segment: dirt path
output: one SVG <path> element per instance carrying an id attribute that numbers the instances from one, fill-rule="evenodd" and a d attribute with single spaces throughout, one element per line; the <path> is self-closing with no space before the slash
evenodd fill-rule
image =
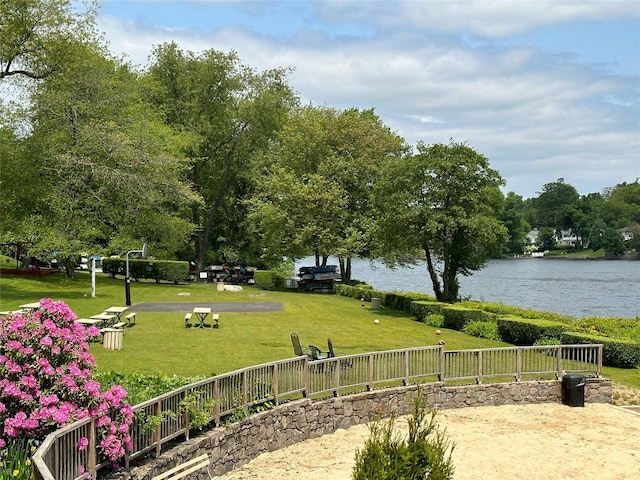
<path id="1" fill-rule="evenodd" d="M 538 405 L 512 405 L 497 407 L 481 407 L 440 411 L 437 418 L 441 428 L 446 428 L 447 435 L 456 445 L 453 455 L 456 480 L 511 480 L 515 478 L 542 480 L 640 480 L 640 413 L 606 404 L 588 404 L 583 408 L 552 404 Z M 366 426 L 360 425 L 264 455 L 218 479 L 229 480 L 298 480 L 302 478 L 320 478 L 324 480 L 350 480 L 355 451 L 362 446 L 369 433 Z M 404 422 L 397 421 L 398 428 L 404 429 Z"/>

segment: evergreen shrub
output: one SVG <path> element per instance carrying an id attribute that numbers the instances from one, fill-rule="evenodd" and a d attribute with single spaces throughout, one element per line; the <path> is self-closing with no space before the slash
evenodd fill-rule
<path id="1" fill-rule="evenodd" d="M 414 315 L 417 321 L 421 322 L 426 323 L 426 318 L 431 315 L 441 315 L 442 310 L 447 304 L 440 303 L 435 301 L 412 301 L 410 304 L 410 313 Z"/>
<path id="2" fill-rule="evenodd" d="M 464 326 L 462 330 L 465 334 L 480 338 L 484 338 L 497 341 L 501 340 L 496 321 L 470 321 Z"/>
<path id="3" fill-rule="evenodd" d="M 366 440 L 362 450 L 357 450 L 351 479 L 356 480 L 448 480 L 453 478 L 454 467 L 451 455 L 455 445 L 446 438 L 444 431 L 438 429 L 435 419 L 438 410 L 428 410 L 423 396 L 418 394 L 412 403 L 411 415 L 408 420 L 408 436 L 404 438 L 394 431 L 395 416 L 385 423 L 375 421 L 369 424 L 370 438 Z"/>
<path id="4" fill-rule="evenodd" d="M 441 314 L 444 316 L 444 327 L 458 331 L 462 331 L 466 324 L 472 321 L 485 321 L 490 317 L 487 313 L 481 310 L 449 305 L 443 307 Z"/>
<path id="5" fill-rule="evenodd" d="M 516 345 L 533 345 L 542 338 L 560 338 L 562 333 L 570 329 L 570 326 L 559 322 L 539 319 L 531 319 L 512 316 L 497 317 L 498 333 L 502 341 Z"/>
<path id="6" fill-rule="evenodd" d="M 578 332 L 565 332 L 560 336 L 562 344 L 603 344 L 603 365 L 622 368 L 635 368 L 640 362 L 640 343 L 632 340 L 617 338 L 613 338 Z"/>

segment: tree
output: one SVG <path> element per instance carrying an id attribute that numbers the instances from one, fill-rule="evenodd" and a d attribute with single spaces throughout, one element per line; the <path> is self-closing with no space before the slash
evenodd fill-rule
<path id="1" fill-rule="evenodd" d="M 68 0 L 1 0 L 0 5 L 0 80 L 16 75 L 36 79 L 42 79 L 59 70 L 65 65 L 71 48 L 82 38 L 96 38 L 93 28 L 96 9 L 96 2 L 85 2 L 86 12 L 79 14 L 74 9 L 75 2 Z"/>
<path id="2" fill-rule="evenodd" d="M 324 107 L 307 106 L 293 113 L 277 140 L 260 160 L 263 166 L 263 177 L 252 201 L 250 219 L 259 233 L 264 234 L 265 253 L 274 258 L 285 256 L 293 258 L 311 254 L 315 255 L 317 264 L 325 264 L 329 255 L 338 257 L 344 282 L 351 278 L 351 257 L 356 256 L 367 256 L 371 248 L 370 243 L 374 212 L 372 198 L 373 187 L 388 162 L 402 155 L 406 148 L 403 139 L 389 130 L 371 110 L 348 109 L 341 111 Z"/>
<path id="3" fill-rule="evenodd" d="M 503 196 L 499 188 L 504 182 L 499 173 L 490 167 L 488 159 L 467 145 L 452 141 L 447 145 L 441 144 L 427 145 L 418 143 L 417 153 L 395 164 L 385 172 L 376 194 L 380 217 L 377 222 L 376 254 L 391 266 L 425 260 L 434 292 L 439 301 L 452 302 L 457 301 L 459 288 L 458 275 L 468 275 L 484 266 L 487 260 L 496 254 L 507 238 L 507 231 L 497 217 L 503 206 Z"/>
<path id="4" fill-rule="evenodd" d="M 24 183 L 37 186 L 34 190 L 37 195 L 32 211 L 23 211 L 19 225 L 22 236 L 34 242 L 33 251 L 46 257 L 56 250 L 71 276 L 76 258 L 83 250 L 95 253 L 116 253 L 147 242 L 156 255 L 163 250 L 170 256 L 179 245 L 187 241 L 192 226 L 180 218 L 182 208 L 196 200 L 186 183 L 181 182 L 183 165 L 174 145 L 180 142 L 162 123 L 158 114 L 142 97 L 139 79 L 129 66 L 109 58 L 98 44 L 85 44 L 77 56 L 67 58 L 66 69 L 41 81 L 32 95 L 31 132 L 24 140 L 28 169 L 22 172 Z"/>
<path id="5" fill-rule="evenodd" d="M 535 204 L 537 211 L 537 227 L 550 227 L 554 229 L 557 235 L 562 230 L 572 229 L 574 226 L 571 220 L 571 213 L 579 199 L 579 195 L 576 189 L 572 185 L 565 183 L 563 177 L 556 181 L 544 185 L 542 191 L 536 200 Z"/>
<path id="6" fill-rule="evenodd" d="M 505 246 L 508 253 L 517 254 L 523 253 L 524 247 L 524 240 L 531 227 L 524 219 L 523 210 L 523 200 L 521 196 L 517 195 L 513 192 L 508 192 L 504 204 L 500 217 L 501 221 L 507 230 L 508 236 L 508 240 Z"/>
<path id="7" fill-rule="evenodd" d="M 543 251 L 554 250 L 556 243 L 556 239 L 555 234 L 553 229 L 549 227 L 542 227 L 539 231 L 537 239 L 538 251 Z"/>
<path id="8" fill-rule="evenodd" d="M 275 69 L 260 73 L 242 64 L 236 54 L 209 50 L 198 54 L 183 51 L 174 43 L 157 46 L 153 53 L 153 62 L 148 72 L 149 98 L 165 112 L 165 121 L 182 139 L 180 150 L 188 160 L 187 178 L 203 201 L 191 203 L 190 220 L 196 227 L 193 237 L 198 268 L 204 270 L 208 248 L 221 249 L 228 247 L 235 251 L 243 235 L 237 234 L 244 217 L 242 198 L 250 193 L 252 182 L 247 176 L 250 172 L 249 165 L 251 157 L 266 147 L 283 124 L 290 109 L 297 105 L 297 99 L 286 81 L 288 69 Z"/>

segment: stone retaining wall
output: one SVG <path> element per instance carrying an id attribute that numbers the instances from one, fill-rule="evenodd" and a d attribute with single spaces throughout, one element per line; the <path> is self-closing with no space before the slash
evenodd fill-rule
<path id="1" fill-rule="evenodd" d="M 212 475 L 221 475 L 265 452 L 272 451 L 309 439 L 332 433 L 337 430 L 368 422 L 373 417 L 387 417 L 392 414 L 405 415 L 409 413 L 411 394 L 422 388 L 429 407 L 441 409 L 516 404 L 561 403 L 562 399 L 561 381 L 549 380 L 508 383 L 456 386 L 446 386 L 441 383 L 433 383 L 377 390 L 353 395 L 316 401 L 305 399 L 290 402 L 250 417 L 241 422 L 216 428 L 203 435 L 191 439 L 165 452 L 159 458 L 151 458 L 143 465 L 126 469 L 110 476 L 111 479 L 130 480 L 147 480 L 179 464 L 204 453 L 210 454 Z M 585 403 L 610 403 L 612 398 L 611 380 L 588 378 L 585 388 Z M 187 478 L 200 480 L 208 479 L 206 472 Z"/>

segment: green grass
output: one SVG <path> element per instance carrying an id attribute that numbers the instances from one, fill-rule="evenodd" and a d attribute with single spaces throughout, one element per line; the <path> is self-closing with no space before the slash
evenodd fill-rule
<path id="1" fill-rule="evenodd" d="M 387 309 L 371 310 L 368 303 L 362 308 L 360 301 L 334 295 L 297 293 L 288 291 L 265 291 L 246 286 L 240 293 L 218 291 L 215 284 L 156 284 L 152 282 L 131 282 L 132 305 L 143 302 L 228 302 L 235 301 L 282 302 L 285 310 L 277 312 L 220 313 L 220 329 L 184 329 L 184 312 L 164 313 L 138 312 L 136 326 L 126 329 L 122 351 L 106 351 L 98 342 L 90 347 L 100 372 L 115 371 L 122 373 L 160 373 L 188 376 L 219 374 L 252 365 L 293 357 L 290 333 L 297 332 L 303 344 L 314 344 L 325 350 L 327 338 L 331 338 L 336 351 L 347 354 L 432 345 L 442 338 L 447 349 L 486 348 L 504 346 L 509 344 L 474 337 L 455 331 L 441 328 L 442 336 L 435 336 L 435 328 L 415 321 L 409 314 Z M 113 279 L 101 274 L 96 274 L 96 298 L 91 298 L 91 275 L 81 271 L 75 279 L 67 279 L 62 274 L 46 277 L 3 276 L 0 280 L 0 310 L 17 309 L 19 305 L 47 297 L 65 301 L 79 317 L 89 317 L 115 305 L 125 305 L 123 278 Z M 639 369 L 630 370 L 606 368 L 605 375 L 620 383 L 640 388 Z"/>

